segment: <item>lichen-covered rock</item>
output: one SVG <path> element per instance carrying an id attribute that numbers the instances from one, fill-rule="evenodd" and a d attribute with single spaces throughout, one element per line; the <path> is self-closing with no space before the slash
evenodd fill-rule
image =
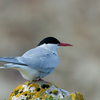
<path id="1" fill-rule="evenodd" d="M 55 99 L 55 100 L 59 98 L 59 99 L 66 100 L 84 100 L 83 96 L 79 92 L 73 93 L 69 93 L 69 92 L 59 88 L 55 85 L 49 82 L 41 81 L 43 80 L 39 80 L 37 81 L 29 81 L 24 83 L 20 85 L 16 88 L 14 89 L 12 93 L 11 92 L 9 99 L 7 100 L 47 100 L 45 99 L 50 100 Z"/>
<path id="2" fill-rule="evenodd" d="M 66 97 L 62 99 L 59 100 L 84 100 L 83 95 L 81 93 L 77 92 L 72 92 L 74 93 L 69 93 L 71 94 Z"/>

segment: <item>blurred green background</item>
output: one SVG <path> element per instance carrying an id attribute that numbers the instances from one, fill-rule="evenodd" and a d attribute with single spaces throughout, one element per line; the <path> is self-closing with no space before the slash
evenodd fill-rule
<path id="1" fill-rule="evenodd" d="M 100 98 L 100 43 L 100 0 L 0 0 L 0 57 L 5 56 L 9 57 L 18 56 L 22 55 L 23 53 L 32 48 L 36 47 L 39 42 L 44 38 L 48 36 L 53 36 L 57 38 L 62 42 L 69 43 L 73 45 L 73 47 L 63 47 L 58 49 L 59 60 L 59 64 L 52 73 L 44 78 L 45 80 L 55 84 L 60 88 L 64 89 L 70 92 L 73 92 L 78 91 L 82 93 L 85 99 L 86 100 L 99 100 Z M 28 80 L 23 79 L 19 72 L 15 70 L 9 69 L 0 69 L 0 100 L 7 99 L 12 91 L 16 87 L 20 84 Z M 1 66 L 4 63 L 0 63 Z"/>

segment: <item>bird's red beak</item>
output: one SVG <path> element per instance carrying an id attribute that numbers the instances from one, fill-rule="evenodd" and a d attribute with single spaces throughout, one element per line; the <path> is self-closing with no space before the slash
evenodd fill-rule
<path id="1" fill-rule="evenodd" d="M 57 46 L 73 46 L 71 44 L 65 43 L 61 43 Z"/>

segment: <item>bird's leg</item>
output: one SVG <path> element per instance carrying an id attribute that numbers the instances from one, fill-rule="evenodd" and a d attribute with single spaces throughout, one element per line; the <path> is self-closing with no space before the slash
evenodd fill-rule
<path id="1" fill-rule="evenodd" d="M 40 78 L 39 77 L 39 81 L 46 81 L 44 80 Z"/>

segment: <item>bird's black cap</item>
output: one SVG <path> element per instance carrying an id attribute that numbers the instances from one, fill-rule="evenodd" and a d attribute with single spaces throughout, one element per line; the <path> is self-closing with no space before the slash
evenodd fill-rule
<path id="1" fill-rule="evenodd" d="M 60 44 L 60 41 L 53 37 L 46 37 L 48 38 L 44 38 L 38 45 L 39 46 L 45 43 L 46 44 Z"/>

